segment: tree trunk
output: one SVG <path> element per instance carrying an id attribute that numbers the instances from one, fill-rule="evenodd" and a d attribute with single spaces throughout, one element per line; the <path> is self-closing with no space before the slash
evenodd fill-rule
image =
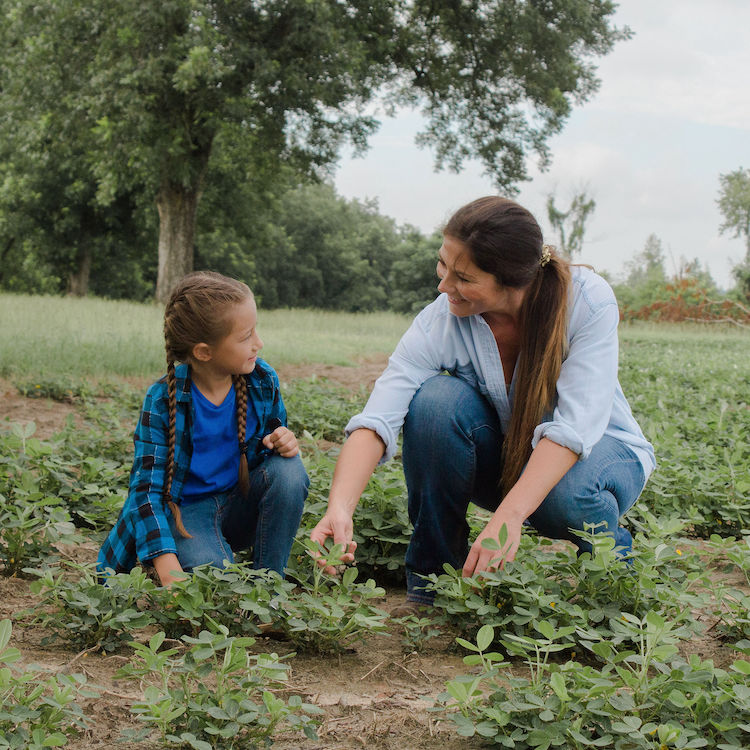
<path id="1" fill-rule="evenodd" d="M 68 294 L 73 296 L 84 297 L 88 294 L 90 274 L 92 263 L 92 252 L 90 242 L 85 242 L 78 250 L 76 257 L 76 269 L 69 274 L 68 283 Z"/>
<path id="2" fill-rule="evenodd" d="M 156 291 L 156 300 L 163 304 L 167 302 L 172 291 L 181 277 L 193 270 L 195 228 L 197 209 L 201 194 L 200 190 L 172 184 L 162 185 L 156 200 L 160 220 L 158 250 L 158 273 Z"/>
<path id="3" fill-rule="evenodd" d="M 15 243 L 16 239 L 15 237 L 11 237 L 6 243 L 0 256 L 0 284 L 4 280 L 5 272 L 7 268 L 6 259 L 10 250 L 11 250 Z"/>

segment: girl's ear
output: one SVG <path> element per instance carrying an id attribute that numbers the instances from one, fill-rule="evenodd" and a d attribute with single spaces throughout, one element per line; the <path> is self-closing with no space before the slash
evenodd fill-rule
<path id="1" fill-rule="evenodd" d="M 194 346 L 191 353 L 192 357 L 197 361 L 206 362 L 210 361 L 212 357 L 211 347 L 205 343 L 199 343 Z"/>

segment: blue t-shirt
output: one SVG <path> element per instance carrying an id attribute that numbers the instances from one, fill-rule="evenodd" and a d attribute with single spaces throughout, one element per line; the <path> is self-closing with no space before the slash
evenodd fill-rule
<path id="1" fill-rule="evenodd" d="M 236 412 L 236 391 L 232 386 L 223 402 L 217 406 L 207 399 L 198 389 L 195 384 L 191 384 L 195 419 L 193 430 L 193 448 L 189 471 L 184 486 L 182 496 L 183 501 L 194 501 L 206 496 L 229 491 L 237 484 L 240 458 L 238 443 Z M 248 403 L 246 430 L 246 436 L 252 436 L 258 428 L 258 420 L 252 402 L 249 398 Z"/>

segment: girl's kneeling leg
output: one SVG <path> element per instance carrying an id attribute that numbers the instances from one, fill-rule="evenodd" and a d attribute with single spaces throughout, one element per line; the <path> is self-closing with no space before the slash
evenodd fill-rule
<path id="1" fill-rule="evenodd" d="M 232 503 L 232 493 L 224 493 L 181 504 L 180 508 L 183 525 L 192 538 L 183 537 L 177 529 L 172 515 L 168 515 L 170 527 L 177 549 L 177 556 L 183 570 L 189 571 L 198 566 L 209 564 L 219 567 L 224 567 L 224 561 L 233 562 L 234 558 L 232 550 L 222 531 L 222 519 L 227 507 Z"/>
<path id="2" fill-rule="evenodd" d="M 271 569 L 283 575 L 286 567 L 294 538 L 300 523 L 309 485 L 309 478 L 299 455 L 289 459 L 273 454 L 250 473 L 250 487 L 248 499 L 228 515 L 224 525 L 224 532 L 235 550 L 253 548 L 253 567 Z"/>

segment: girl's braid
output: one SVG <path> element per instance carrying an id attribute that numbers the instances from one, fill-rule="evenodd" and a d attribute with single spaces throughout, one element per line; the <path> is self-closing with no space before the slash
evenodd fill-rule
<path id="1" fill-rule="evenodd" d="M 179 507 L 173 500 L 171 496 L 171 488 L 174 472 L 174 463 L 176 432 L 176 382 L 174 358 L 168 352 L 167 357 L 168 417 L 168 453 L 166 474 L 164 484 L 163 499 L 173 514 L 178 532 L 185 538 L 192 538 L 192 535 L 188 533 L 183 524 Z"/>
<path id="2" fill-rule="evenodd" d="M 241 375 L 233 375 L 233 384 L 236 396 L 236 408 L 237 430 L 240 455 L 240 460 L 238 481 L 243 497 L 246 497 L 249 492 L 249 476 L 247 459 L 246 430 L 247 406 L 247 386 L 245 377 Z"/>

